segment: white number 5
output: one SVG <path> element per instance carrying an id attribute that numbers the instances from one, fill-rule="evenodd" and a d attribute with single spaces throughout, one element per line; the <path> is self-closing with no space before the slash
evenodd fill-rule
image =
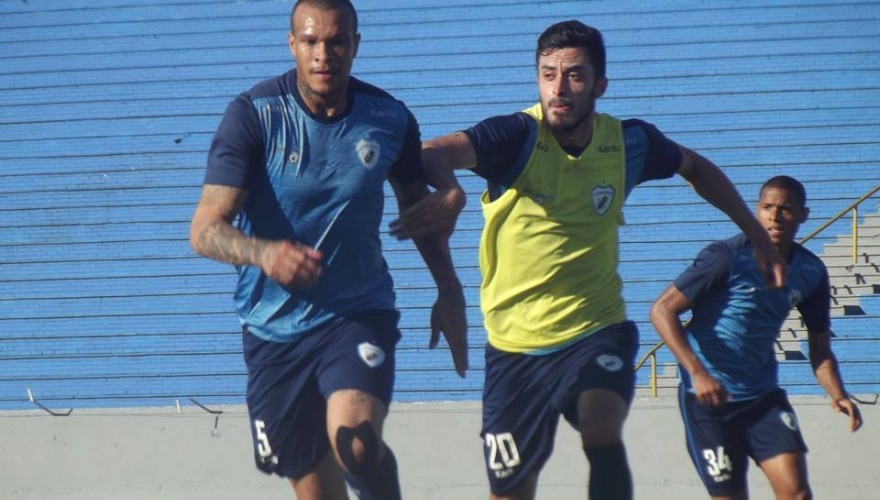
<path id="1" fill-rule="evenodd" d="M 254 420 L 254 424 L 257 442 L 257 450 L 260 457 L 264 459 L 273 455 L 269 442 L 268 437 L 265 431 L 265 422 L 261 420 Z"/>

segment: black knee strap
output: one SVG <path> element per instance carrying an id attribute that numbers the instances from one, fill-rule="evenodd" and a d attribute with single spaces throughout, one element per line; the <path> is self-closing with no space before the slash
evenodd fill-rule
<path id="1" fill-rule="evenodd" d="M 336 448 L 343 466 L 349 471 L 349 473 L 356 476 L 363 475 L 374 468 L 378 462 L 379 452 L 379 442 L 371 424 L 365 421 L 355 428 L 351 428 L 342 426 L 338 429 L 336 437 Z M 362 442 L 364 448 L 363 461 L 358 460 L 353 449 L 353 444 L 355 437 Z"/>

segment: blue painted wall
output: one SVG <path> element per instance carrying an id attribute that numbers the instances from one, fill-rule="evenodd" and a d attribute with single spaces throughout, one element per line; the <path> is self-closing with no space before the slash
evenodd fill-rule
<path id="1" fill-rule="evenodd" d="M 168 405 L 191 396 L 207 403 L 241 402 L 245 383 L 237 321 L 231 310 L 232 268 L 193 255 L 187 243 L 188 222 L 198 197 L 208 143 L 228 101 L 245 88 L 292 67 L 285 40 L 291 0 L 1 0 L 0 5 L 0 409 L 28 407 L 26 387 L 42 401 L 55 406 Z M 488 116 L 520 110 L 535 101 L 534 46 L 537 35 L 551 23 L 573 17 L 603 29 L 608 47 L 610 87 L 599 108 L 604 112 L 652 121 L 673 138 L 721 164 L 751 204 L 763 179 L 785 172 L 806 182 L 814 218 L 802 228 L 805 234 L 880 182 L 880 3 L 865 1 L 634 1 L 418 0 L 403 2 L 357 0 L 363 39 L 354 74 L 391 92 L 411 105 L 426 138 L 462 128 Z M 476 247 L 482 221 L 477 197 L 482 187 L 476 176 L 461 175 L 471 199 L 453 241 L 455 257 L 469 297 L 473 370 L 464 381 L 454 376 L 446 352 L 427 352 L 427 325 L 434 289 L 410 243 L 385 241 L 403 312 L 397 400 L 477 399 L 480 388 L 484 333 L 477 304 L 478 278 Z M 647 321 L 647 304 L 708 240 L 731 234 L 736 228 L 677 179 L 642 186 L 630 197 L 622 237 L 622 268 L 631 315 L 642 327 L 644 350 L 658 340 Z M 878 391 L 880 360 L 876 347 L 880 310 L 866 319 L 835 322 L 836 330 L 852 331 L 855 360 L 843 373 L 856 375 L 862 389 Z M 820 390 L 802 365 L 783 368 L 784 379 L 808 392 Z M 850 227 L 843 220 L 808 245 L 817 252 Z M 389 199 L 389 222 L 396 205 Z"/>

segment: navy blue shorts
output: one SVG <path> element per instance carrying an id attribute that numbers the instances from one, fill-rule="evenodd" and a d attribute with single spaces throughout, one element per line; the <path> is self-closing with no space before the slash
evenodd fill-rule
<path id="1" fill-rule="evenodd" d="M 786 452 L 806 452 L 807 448 L 797 422 L 797 418 L 784 390 L 778 389 L 757 399 L 726 403 L 718 408 L 699 404 L 694 395 L 679 386 L 679 402 L 685 430 L 687 447 L 692 460 L 710 496 L 728 496 L 743 490 L 747 485 L 748 457 L 752 458 L 758 464 L 765 460 Z"/>
<path id="2" fill-rule="evenodd" d="M 486 352 L 486 371 L 483 395 L 483 420 L 482 435 L 488 476 L 492 493 L 499 495 L 516 488 L 534 472 L 540 471 L 552 452 L 559 416 L 563 415 L 574 426 L 577 422 L 576 408 L 579 395 L 586 390 L 600 388 L 616 391 L 629 405 L 634 395 L 634 361 L 638 346 L 638 330 L 634 323 L 628 321 L 607 327 L 561 350 L 544 355 L 534 355 L 503 352 L 487 345 Z"/>
<path id="3" fill-rule="evenodd" d="M 327 399 L 334 391 L 342 389 L 357 389 L 375 396 L 387 407 L 391 400 L 394 382 L 395 348 L 401 336 L 397 327 L 399 316 L 397 311 L 380 310 L 361 313 L 349 318 L 334 320 L 292 343 L 268 342 L 246 331 L 243 335 L 244 356 L 248 371 L 247 403 L 250 418 L 256 464 L 261 471 L 285 477 L 300 478 L 314 469 L 327 453 L 330 446 L 326 430 Z"/>

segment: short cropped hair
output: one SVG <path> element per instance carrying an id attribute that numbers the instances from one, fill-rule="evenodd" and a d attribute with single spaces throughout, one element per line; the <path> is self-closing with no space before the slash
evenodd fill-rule
<path id="1" fill-rule="evenodd" d="M 356 10 L 350 0 L 297 0 L 291 11 L 290 18 L 290 27 L 291 33 L 295 33 L 294 24 L 294 18 L 296 10 L 300 5 L 307 4 L 322 10 L 329 10 L 344 9 L 349 11 L 352 17 L 354 34 L 358 33 L 358 18 Z"/>
<path id="2" fill-rule="evenodd" d="M 587 53 L 594 70 L 596 78 L 605 77 L 606 69 L 606 52 L 603 37 L 599 30 L 576 20 L 570 20 L 554 24 L 545 30 L 540 36 L 537 43 L 536 58 L 536 64 L 541 55 L 546 55 L 557 50 L 567 48 L 581 48 Z"/>
<path id="3" fill-rule="evenodd" d="M 780 175 L 771 178 L 764 183 L 759 191 L 759 195 L 763 193 L 766 188 L 775 188 L 784 189 L 795 195 L 795 197 L 799 200 L 801 207 L 805 207 L 807 202 L 806 191 L 802 183 L 792 177 L 784 175 Z"/>

